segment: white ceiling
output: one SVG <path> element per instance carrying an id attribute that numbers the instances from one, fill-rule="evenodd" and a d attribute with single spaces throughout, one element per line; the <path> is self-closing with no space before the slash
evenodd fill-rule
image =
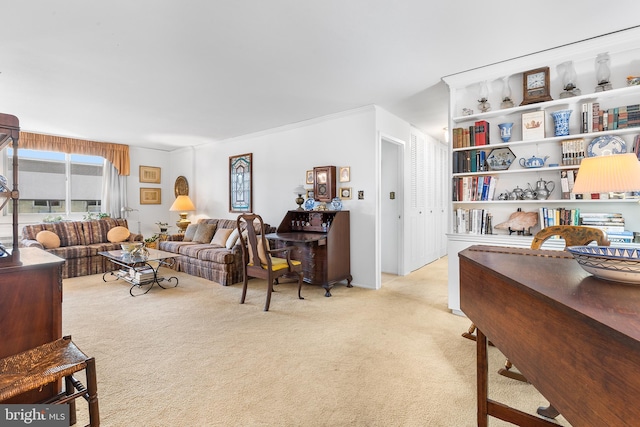
<path id="1" fill-rule="evenodd" d="M 169 150 L 222 140 L 375 103 L 440 139 L 446 122 L 447 90 L 439 80 L 443 76 L 637 25 L 640 8 L 638 0 L 616 1 L 615 11 L 603 11 L 602 0 L 542 0 L 532 3 L 509 0 L 466 1 L 400 0 L 133 0 L 96 1 L 78 0 L 38 1 L 0 0 L 3 21 L 0 27 L 0 112 L 17 115 L 22 130 Z"/>

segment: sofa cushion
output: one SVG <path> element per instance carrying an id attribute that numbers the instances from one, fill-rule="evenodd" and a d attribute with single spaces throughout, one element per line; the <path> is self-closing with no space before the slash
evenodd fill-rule
<path id="1" fill-rule="evenodd" d="M 42 244 L 45 249 L 51 249 L 60 247 L 60 239 L 58 235 L 51 231 L 47 230 L 41 230 L 36 235 L 36 240 L 41 244 Z"/>
<path id="2" fill-rule="evenodd" d="M 197 259 L 204 261 L 211 261 L 216 263 L 227 264 L 233 264 L 235 260 L 235 254 L 231 250 L 224 248 L 215 248 L 210 245 L 206 245 L 205 247 L 201 247 L 197 254 Z"/>
<path id="3" fill-rule="evenodd" d="M 130 231 L 126 228 L 121 226 L 117 226 L 108 231 L 107 236 L 107 240 L 112 243 L 117 243 L 125 241 L 130 235 Z"/>
<path id="4" fill-rule="evenodd" d="M 183 240 L 181 241 L 185 242 L 189 242 L 193 241 L 193 237 L 194 237 L 196 233 L 198 228 L 198 224 L 189 224 L 184 234 Z"/>
<path id="5" fill-rule="evenodd" d="M 128 229 L 127 222 L 125 219 L 117 218 L 118 219 L 110 218 L 105 218 L 98 220 L 90 220 L 78 222 L 82 226 L 84 235 L 84 244 L 106 243 L 109 242 L 108 237 L 108 232 L 115 227 L 121 226 Z"/>
<path id="6" fill-rule="evenodd" d="M 264 251 L 263 245 L 260 241 L 260 237 L 258 237 L 257 245 L 258 257 L 261 263 L 266 265 L 267 263 L 267 257 Z M 250 265 L 254 265 L 254 256 L 253 251 L 251 245 L 249 245 L 249 263 Z M 267 251 L 268 250 L 270 250 L 269 240 L 265 239 L 267 238 L 262 237 L 266 242 Z"/>
<path id="7" fill-rule="evenodd" d="M 65 259 L 84 258 L 88 258 L 94 255 L 98 255 L 96 249 L 87 246 L 82 245 L 78 246 L 69 246 L 50 249 L 49 252 L 60 257 Z"/>
<path id="8" fill-rule="evenodd" d="M 193 242 L 202 243 L 209 243 L 213 237 L 216 232 L 216 224 L 199 223 L 195 234 L 192 239 Z"/>
<path id="9" fill-rule="evenodd" d="M 212 246 L 219 248 L 225 248 L 226 242 L 230 235 L 233 231 L 233 229 L 225 228 L 221 228 L 216 230 L 215 234 L 210 242 Z"/>
<path id="10" fill-rule="evenodd" d="M 233 230 L 227 239 L 226 243 L 225 241 L 225 246 L 227 249 L 231 249 L 235 245 L 239 238 L 239 233 L 237 228 L 234 228 Z"/>

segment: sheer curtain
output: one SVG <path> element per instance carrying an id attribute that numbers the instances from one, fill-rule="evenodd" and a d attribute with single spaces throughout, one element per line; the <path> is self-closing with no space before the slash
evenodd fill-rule
<path id="1" fill-rule="evenodd" d="M 103 166 L 102 195 L 101 204 L 103 212 L 109 213 L 112 218 L 118 218 L 122 216 L 123 208 L 127 206 L 127 177 L 118 174 L 118 171 L 111 162 L 105 159 Z"/>

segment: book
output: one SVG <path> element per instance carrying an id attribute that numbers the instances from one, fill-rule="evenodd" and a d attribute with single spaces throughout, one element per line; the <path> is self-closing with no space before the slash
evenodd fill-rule
<path id="1" fill-rule="evenodd" d="M 475 146 L 488 145 L 490 140 L 489 124 L 486 120 L 475 121 L 474 132 L 474 136 Z"/>
<path id="2" fill-rule="evenodd" d="M 545 135 L 545 111 L 533 111 L 535 112 L 523 113 L 522 116 L 522 139 L 523 141 L 539 139 L 544 139 Z"/>

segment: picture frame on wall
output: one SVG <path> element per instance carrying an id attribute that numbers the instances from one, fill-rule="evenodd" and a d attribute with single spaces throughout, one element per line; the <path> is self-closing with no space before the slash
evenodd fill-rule
<path id="1" fill-rule="evenodd" d="M 246 212 L 252 212 L 252 172 L 253 166 L 252 157 L 252 153 L 243 154 L 229 157 L 229 212 L 241 213 Z"/>
<path id="2" fill-rule="evenodd" d="M 306 173 L 306 184 L 313 184 L 314 182 L 314 171 L 312 170 L 307 170 Z"/>
<path id="3" fill-rule="evenodd" d="M 340 167 L 339 170 L 339 182 L 349 182 L 350 180 L 350 167 L 346 166 L 347 167 Z"/>
<path id="4" fill-rule="evenodd" d="M 340 199 L 346 200 L 350 200 L 352 197 L 352 191 L 351 187 L 340 187 L 339 190 L 339 195 Z"/>
<path id="5" fill-rule="evenodd" d="M 144 166 L 140 165 L 139 168 L 139 183 L 152 183 L 161 184 L 161 167 Z"/>
<path id="6" fill-rule="evenodd" d="M 140 190 L 140 204 L 142 205 L 157 204 L 161 204 L 161 188 L 146 188 L 142 187 Z"/>
<path id="7" fill-rule="evenodd" d="M 312 190 L 307 190 L 306 195 L 306 197 L 307 199 L 314 198 L 314 191 Z"/>

